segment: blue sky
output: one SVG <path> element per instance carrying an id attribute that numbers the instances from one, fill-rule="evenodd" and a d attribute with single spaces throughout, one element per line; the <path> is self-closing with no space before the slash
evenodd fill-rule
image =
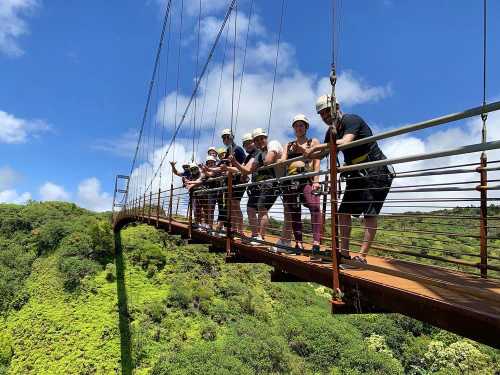
<path id="1" fill-rule="evenodd" d="M 82 1 L 0 0 L 0 201 L 21 201 L 27 198 L 71 200 L 97 211 L 109 208 L 115 174 L 130 172 L 135 132 L 140 124 L 165 5 L 159 1 Z M 400 0 L 342 0 L 341 5 L 338 56 L 339 79 L 338 94 L 346 111 L 359 113 L 378 131 L 476 106 L 482 102 L 482 2 L 459 0 L 413 2 Z M 320 138 L 325 129 L 314 113 L 314 98 L 328 87 L 324 78 L 330 70 L 330 2 L 287 0 L 283 27 L 280 63 L 271 135 L 283 141 L 290 135 L 289 120 L 298 111 L 311 116 L 313 134 Z M 249 42 L 247 74 L 244 79 L 238 135 L 256 126 L 266 126 L 281 2 L 256 0 Z M 177 63 L 178 11 L 180 0 L 173 0 L 169 73 L 166 82 L 164 70 L 155 90 L 150 117 L 146 125 L 160 133 L 161 126 L 155 127 L 155 112 L 164 128 L 165 142 L 171 134 Z M 198 0 L 185 0 L 185 25 L 181 56 L 180 103 L 184 105 L 192 90 L 196 59 Z M 488 99 L 500 98 L 500 23 L 500 1 L 488 1 L 489 22 L 488 43 Z M 205 118 L 198 114 L 201 146 L 211 143 L 215 102 L 218 90 L 223 48 L 221 43 L 210 66 L 209 82 L 200 92 L 199 103 L 206 102 Z M 228 4 L 228 0 L 203 0 L 201 61 L 206 60 L 207 48 Z M 231 78 L 229 53 L 223 73 L 223 95 L 216 131 L 228 126 Z M 423 132 L 407 143 L 387 145 L 394 154 L 413 151 L 406 146 L 418 144 L 414 151 L 433 149 L 435 140 L 429 132 Z M 236 70 L 240 71 L 250 0 L 240 4 Z M 192 131 L 188 120 L 180 132 L 177 151 L 179 159 L 187 158 L 191 151 Z M 137 166 L 157 165 L 158 156 L 141 154 Z M 167 50 L 165 46 L 162 60 L 164 69 Z M 492 116 L 492 124 L 500 124 L 498 117 Z M 167 100 L 161 100 L 166 86 Z M 166 114 L 161 119 L 164 104 Z"/>

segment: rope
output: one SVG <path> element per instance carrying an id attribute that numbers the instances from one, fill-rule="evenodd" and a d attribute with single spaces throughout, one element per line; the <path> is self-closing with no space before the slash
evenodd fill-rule
<path id="1" fill-rule="evenodd" d="M 487 72 L 487 0 L 483 0 L 483 107 L 487 106 L 486 105 L 486 94 Z M 486 144 L 487 134 L 487 130 L 486 123 L 488 115 L 484 111 L 481 115 L 482 123 L 482 142 Z"/>
<path id="2" fill-rule="evenodd" d="M 279 31 L 277 45 L 275 61 L 274 74 L 273 79 L 272 92 L 270 106 L 268 122 L 267 130 L 267 134 L 269 134 L 270 127 L 271 123 L 272 114 L 274 98 L 275 86 L 277 73 L 277 69 L 279 56 L 281 37 L 283 21 L 285 8 L 285 0 L 282 0 L 281 12 L 280 21 Z"/>
<path id="3" fill-rule="evenodd" d="M 174 138 L 177 134 L 182 126 L 193 101 L 194 97 L 197 93 L 201 80 L 204 76 L 208 66 L 213 56 L 214 52 L 224 28 L 234 7 L 236 0 L 232 0 L 230 5 L 226 13 L 222 23 L 215 40 L 210 50 L 209 54 L 201 72 L 198 78 L 194 89 L 192 93 L 182 116 L 179 122 L 175 128 L 174 134 L 172 139 L 166 151 L 163 156 L 159 166 L 154 175 L 153 178 L 155 178 L 157 174 L 162 167 L 166 157 L 171 148 Z"/>
<path id="4" fill-rule="evenodd" d="M 143 132 L 148 112 L 150 102 L 158 65 L 160 55 L 163 44 L 164 37 L 168 19 L 170 14 L 171 4 L 172 0 L 169 0 L 165 13 L 159 43 L 157 50 L 152 76 L 149 87 L 147 98 L 140 129 L 138 140 L 134 154 L 131 169 L 129 175 L 132 175 L 137 159 L 138 154 Z"/>
<path id="5" fill-rule="evenodd" d="M 246 62 L 247 51 L 249 36 L 250 27 L 253 14 L 255 0 L 252 0 L 250 7 L 246 36 L 244 51 L 242 66 L 241 76 L 238 96 L 237 107 L 236 112 L 235 127 L 237 127 L 239 116 L 240 103 L 244 77 Z"/>

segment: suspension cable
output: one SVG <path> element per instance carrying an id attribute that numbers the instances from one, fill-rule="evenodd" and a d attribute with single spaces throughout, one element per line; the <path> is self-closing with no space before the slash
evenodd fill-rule
<path id="1" fill-rule="evenodd" d="M 170 14 L 171 4 L 172 0 L 169 0 L 165 13 L 158 47 L 157 49 L 152 76 L 150 83 L 144 111 L 141 123 L 141 126 L 135 151 L 130 172 L 129 175 L 131 176 L 135 166 L 137 159 L 137 157 L 146 120 L 150 103 L 151 97 L 157 70 L 158 66 L 159 58 L 163 44 L 164 37 L 166 29 L 168 19 Z"/>
<path id="2" fill-rule="evenodd" d="M 215 131 L 216 130 L 218 117 L 222 85 L 223 73 L 224 69 L 226 56 L 227 52 L 228 43 L 229 31 L 229 26 L 226 30 L 225 40 L 224 51 L 221 66 L 220 78 L 219 85 L 218 96 L 215 114 L 214 121 L 214 123 L 212 131 L 212 138 L 211 145 L 215 144 L 214 143 Z"/>
<path id="3" fill-rule="evenodd" d="M 282 0 L 281 12 L 279 30 L 278 36 L 276 53 L 274 70 L 272 90 L 270 106 L 269 114 L 268 119 L 267 133 L 269 136 L 269 133 L 271 122 L 273 106 L 276 80 L 279 55 L 281 38 L 282 29 L 285 7 L 285 0 Z"/>
<path id="4" fill-rule="evenodd" d="M 213 56 L 216 47 L 223 31 L 226 25 L 230 15 L 234 7 L 236 0 L 232 0 L 226 13 L 219 30 L 215 40 L 211 48 L 206 61 L 200 74 L 198 78 L 194 89 L 178 124 L 176 125 L 173 136 L 176 136 L 183 124 L 187 114 L 189 110 L 200 85 L 201 80 L 204 76 L 208 66 Z M 167 149 L 164 154 L 160 163 L 153 177 L 155 178 L 162 166 L 168 153 L 171 149 L 173 137 Z"/>
<path id="5" fill-rule="evenodd" d="M 235 127 L 237 127 L 239 116 L 239 114 L 241 98 L 243 83 L 245 71 L 247 51 L 248 44 L 249 38 L 249 34 L 254 7 L 254 4 L 255 0 L 252 0 L 251 2 L 248 20 L 245 43 L 243 58 L 241 76 L 238 96 L 236 114 L 235 123 Z"/>
<path id="6" fill-rule="evenodd" d="M 235 83 L 236 61 L 237 34 L 237 16 L 238 18 L 237 3 L 234 10 L 234 31 L 233 54 L 233 61 L 232 78 L 232 82 L 231 105 L 231 116 L 230 125 L 231 135 L 234 139 L 233 125 L 234 119 L 234 103 Z M 232 143 L 229 147 L 229 154 L 233 154 L 234 152 Z"/>
<path id="7" fill-rule="evenodd" d="M 483 107 L 487 106 L 486 105 L 486 95 L 487 73 L 487 0 L 483 0 Z M 482 142 L 486 144 L 487 136 L 487 130 L 486 123 L 488 115 L 487 113 L 481 113 L 482 125 Z"/>
<path id="8" fill-rule="evenodd" d="M 196 81 L 198 81 L 199 58 L 200 50 L 200 41 L 201 19 L 201 11 L 202 7 L 201 0 L 199 0 L 198 26 L 197 39 L 196 67 L 195 70 Z M 193 131 L 192 154 L 192 162 L 194 162 L 195 149 L 196 127 L 197 104 L 197 95 L 195 95 L 194 100 L 194 104 L 193 127 Z"/>

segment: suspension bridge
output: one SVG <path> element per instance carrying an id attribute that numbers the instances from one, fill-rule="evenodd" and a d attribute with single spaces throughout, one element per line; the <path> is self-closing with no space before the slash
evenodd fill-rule
<path id="1" fill-rule="evenodd" d="M 235 228 L 235 216 L 246 211 L 247 195 L 242 196 L 241 205 L 233 199 L 236 192 L 271 182 L 244 182 L 231 172 L 206 181 L 218 182 L 217 188 L 206 185 L 196 191 L 188 191 L 171 173 L 167 160 L 175 160 L 176 138 L 189 114 L 192 127 L 192 162 L 200 148 L 200 121 L 203 121 L 207 97 L 206 82 L 216 75 L 210 75 L 211 62 L 216 53 L 221 53 L 220 80 L 212 136 L 212 145 L 216 128 L 224 121 L 218 118 L 224 67 L 231 42 L 230 33 L 234 32 L 232 62 L 229 66 L 232 88 L 229 99 L 231 103 L 230 130 L 237 131 L 241 92 L 244 82 L 246 50 L 254 5 L 254 0 L 250 3 L 247 33 L 240 71 L 236 74 L 238 5 L 236 0 L 230 2 L 204 65 L 200 65 L 199 35 L 202 5 L 200 0 L 198 23 L 198 48 L 193 92 L 183 109 L 176 95 L 170 110 L 161 104 L 156 115 L 151 115 L 152 101 L 161 102 L 160 83 L 165 78 L 163 97 L 167 92 L 167 82 L 175 82 L 176 93 L 179 92 L 183 30 L 183 1 L 167 3 L 164 21 L 136 149 L 130 173 L 116 176 L 113 209 L 113 224 L 116 231 L 131 223 L 145 223 L 183 237 L 193 243 L 210 244 L 212 250 L 223 252 L 230 263 L 264 263 L 272 267 L 271 280 L 278 282 L 314 282 L 332 289 L 332 313 L 399 313 L 495 347 L 500 347 L 500 213 L 497 203 L 500 198 L 500 140 L 487 138 L 487 115 L 500 110 L 500 102 L 486 102 L 486 0 L 484 4 L 484 30 L 483 102 L 480 106 L 401 127 L 341 145 L 331 142 L 321 147 L 330 157 L 327 163 L 322 162 L 319 170 L 275 178 L 271 181 L 278 186 L 288 181 L 320 177 L 322 261 L 313 261 L 309 256 L 313 245 L 311 233 L 312 218 L 308 210 L 301 211 L 304 228 L 304 250 L 301 255 L 292 255 L 293 249 L 277 242 L 283 235 L 285 216 L 282 192 L 268 213 L 275 219 L 263 240 L 253 240 L 246 221 L 243 230 Z M 379 217 L 379 226 L 365 265 L 342 259 L 339 243 L 343 240 L 338 208 L 345 193 L 345 173 L 390 165 L 395 166 L 394 182 Z M 397 141 L 426 129 L 432 131 L 452 126 L 464 126 L 461 122 L 468 119 L 482 125 L 480 140 L 462 146 L 350 165 L 338 165 L 335 156 L 340 151 L 377 141 Z M 225 229 L 217 229 L 196 211 L 209 205 L 214 193 L 228 203 Z M 283 0 L 281 10 L 268 122 L 270 128 L 285 6 Z M 351 235 L 351 253 L 356 254 L 363 242 L 362 221 L 355 218 Z M 176 80 L 169 77 L 170 51 L 174 37 L 178 37 Z M 167 143 L 161 119 L 169 110 L 173 111 L 172 130 Z M 300 156 L 262 167 L 278 169 L 305 158 Z M 332 97 L 335 98 L 336 67 L 333 53 L 331 71 Z M 173 11 L 180 22 L 178 35 L 171 32 Z M 339 15 L 333 5 L 333 43 Z M 221 47 L 220 38 L 226 39 Z M 161 50 L 166 43 L 167 52 Z"/>

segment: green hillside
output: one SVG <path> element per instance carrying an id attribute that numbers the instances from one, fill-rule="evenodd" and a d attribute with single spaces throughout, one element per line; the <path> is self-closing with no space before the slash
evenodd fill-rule
<path id="1" fill-rule="evenodd" d="M 67 203 L 32 203 L 25 206 L 0 205 L 0 374 L 267 374 L 314 374 L 318 373 L 337 374 L 494 374 L 500 372 L 500 351 L 476 343 L 398 315 L 360 315 L 334 316 L 330 314 L 328 289 L 307 283 L 270 283 L 268 266 L 225 264 L 223 255 L 210 253 L 205 245 L 188 245 L 151 227 L 140 225 L 127 227 L 114 242 L 108 215 L 97 215 Z"/>

